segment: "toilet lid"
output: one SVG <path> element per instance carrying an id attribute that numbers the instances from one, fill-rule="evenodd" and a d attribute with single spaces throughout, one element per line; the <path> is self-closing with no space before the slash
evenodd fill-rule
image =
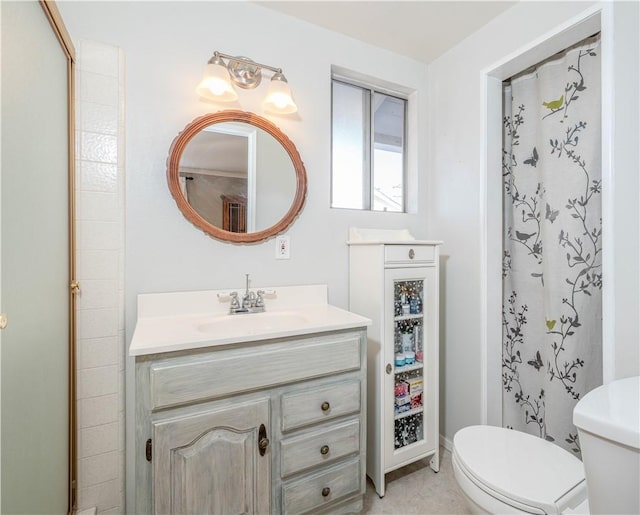
<path id="1" fill-rule="evenodd" d="M 581 461 L 556 445 L 534 436 L 518 431 L 492 426 L 470 426 L 457 432 L 454 438 L 453 447 L 459 463 L 468 475 L 472 476 L 477 484 L 490 494 L 494 491 L 504 497 L 526 505 L 542 509 L 546 513 L 559 513 L 564 507 L 557 502 L 575 488 L 584 488 L 584 471 Z"/>

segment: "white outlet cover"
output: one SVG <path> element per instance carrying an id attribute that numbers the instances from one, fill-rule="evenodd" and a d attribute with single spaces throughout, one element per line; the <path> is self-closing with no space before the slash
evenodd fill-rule
<path id="1" fill-rule="evenodd" d="M 281 235 L 276 237 L 276 242 L 275 255 L 276 259 L 290 259 L 290 237 L 287 235 Z"/>

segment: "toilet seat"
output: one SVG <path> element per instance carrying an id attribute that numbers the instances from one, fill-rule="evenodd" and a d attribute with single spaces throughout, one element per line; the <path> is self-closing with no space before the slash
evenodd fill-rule
<path id="1" fill-rule="evenodd" d="M 453 456 L 461 472 L 477 487 L 490 496 L 525 513 L 542 514 L 561 513 L 567 509 L 575 507 L 586 498 L 586 486 L 582 463 L 578 459 L 559 447 L 541 439 L 521 432 L 492 426 L 471 426 L 456 432 L 453 444 Z"/>

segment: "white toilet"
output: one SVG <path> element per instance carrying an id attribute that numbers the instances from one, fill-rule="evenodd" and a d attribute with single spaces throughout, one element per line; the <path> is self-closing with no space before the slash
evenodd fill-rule
<path id="1" fill-rule="evenodd" d="M 574 412 L 574 421 L 579 431 L 584 464 L 574 456 L 552 443 L 522 432 L 491 426 L 471 426 L 458 431 L 454 437 L 452 459 L 455 477 L 473 513 L 484 514 L 523 513 L 535 514 L 588 513 L 640 513 L 639 505 L 640 425 L 638 421 L 638 411 L 640 403 L 640 382 L 638 377 L 617 381 L 600 387 L 587 394 L 578 404 Z M 589 499 L 587 504 L 587 484 L 589 488 Z"/>

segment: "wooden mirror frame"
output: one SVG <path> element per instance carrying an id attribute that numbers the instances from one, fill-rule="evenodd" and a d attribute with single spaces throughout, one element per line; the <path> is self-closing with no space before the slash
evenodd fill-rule
<path id="1" fill-rule="evenodd" d="M 305 201 L 307 189 L 307 179 L 305 167 L 294 144 L 281 130 L 268 120 L 255 114 L 238 110 L 227 110 L 214 113 L 206 114 L 194 120 L 185 127 L 172 142 L 167 163 L 167 178 L 170 192 L 182 214 L 194 225 L 212 237 L 224 241 L 235 243 L 254 243 L 266 240 L 286 230 L 300 213 Z M 191 139 L 203 129 L 213 124 L 223 122 L 243 122 L 264 130 L 276 139 L 284 148 L 292 161 L 296 176 L 296 193 L 290 208 L 281 220 L 269 228 L 259 231 L 248 233 L 237 233 L 224 230 L 215 226 L 207 221 L 190 205 L 182 192 L 179 182 L 179 163 L 184 150 Z"/>

